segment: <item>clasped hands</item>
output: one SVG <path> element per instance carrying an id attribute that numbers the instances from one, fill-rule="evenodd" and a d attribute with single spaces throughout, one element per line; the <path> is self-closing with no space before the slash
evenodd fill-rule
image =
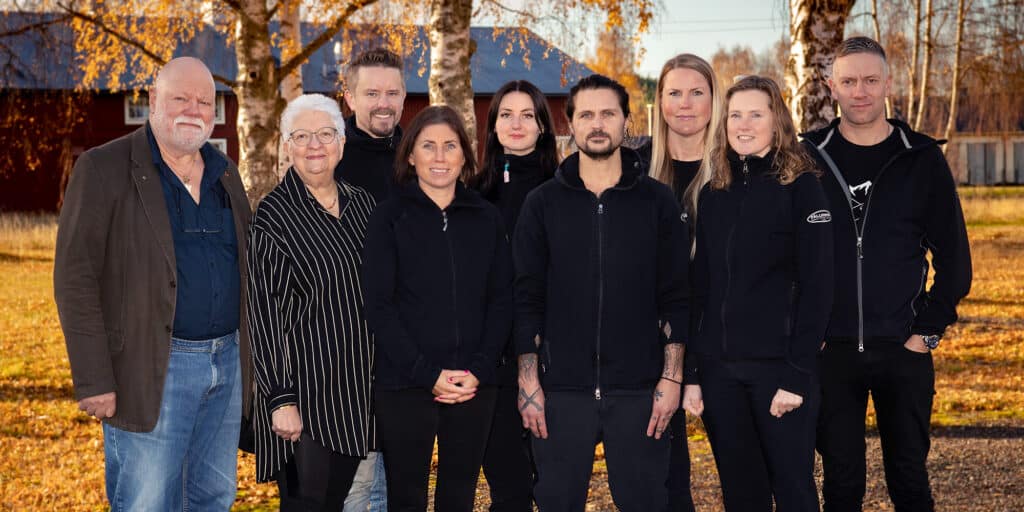
<path id="1" fill-rule="evenodd" d="M 446 404 L 455 404 L 465 402 L 475 397 L 479 384 L 479 380 L 468 370 L 451 370 L 443 369 L 437 379 L 431 391 L 435 396 L 434 401 Z"/>

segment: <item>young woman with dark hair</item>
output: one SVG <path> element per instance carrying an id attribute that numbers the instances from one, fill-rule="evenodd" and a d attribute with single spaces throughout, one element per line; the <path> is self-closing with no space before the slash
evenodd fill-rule
<path id="1" fill-rule="evenodd" d="M 426 511 L 432 450 L 437 438 L 438 468 L 434 510 L 471 512 L 495 402 L 495 375 L 499 354 L 510 333 L 512 312 L 512 264 L 506 235 L 499 211 L 459 180 L 474 176 L 475 160 L 461 118 L 448 106 L 432 106 L 418 113 L 404 134 L 395 159 L 398 192 L 377 206 L 370 221 L 363 257 L 363 284 L 367 319 L 376 336 L 375 405 L 377 433 L 386 468 L 389 511 Z"/>
<path id="2" fill-rule="evenodd" d="M 546 99 L 538 88 L 528 81 L 516 80 L 504 84 L 495 94 L 491 102 L 487 118 L 483 168 L 471 183 L 501 211 L 508 234 L 513 232 L 522 204 L 529 192 L 552 177 L 558 164 L 552 117 Z M 511 343 L 506 343 L 498 368 L 498 397 L 483 466 L 491 494 L 491 512 L 532 511 L 533 469 L 517 406 L 517 376 L 515 355 Z"/>
<path id="3" fill-rule="evenodd" d="M 703 416 L 719 472 L 726 511 L 771 511 L 786 512 L 819 510 L 813 474 L 815 425 L 820 398 L 817 383 L 817 354 L 823 338 L 832 302 L 833 250 L 831 217 L 815 164 L 797 140 L 794 125 L 776 83 L 766 78 L 748 75 L 729 88 L 711 154 L 711 178 L 700 194 L 697 213 L 693 323 L 697 329 L 687 346 L 683 406 L 693 414 Z"/>

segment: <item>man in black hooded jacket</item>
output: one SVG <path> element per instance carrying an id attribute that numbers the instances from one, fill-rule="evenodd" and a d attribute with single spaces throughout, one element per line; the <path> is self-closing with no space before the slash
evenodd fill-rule
<path id="1" fill-rule="evenodd" d="M 824 466 L 824 512 L 861 511 L 865 487 L 865 412 L 869 392 L 875 407 L 888 489 L 897 512 L 934 510 L 925 463 L 930 446 L 929 431 L 934 384 L 932 355 L 946 328 L 957 320 L 956 305 L 970 291 L 971 260 L 964 220 L 953 177 L 939 145 L 943 143 L 911 130 L 905 123 L 884 118 L 884 103 L 891 84 L 883 48 L 876 42 L 863 36 L 844 40 L 836 55 L 829 85 L 843 115 L 826 128 L 803 135 L 805 145 L 825 171 L 822 182 L 832 210 L 835 245 L 835 299 L 821 359 L 822 406 L 820 412 L 817 442 Z M 929 251 L 934 269 L 934 284 L 927 288 Z"/>
<path id="2" fill-rule="evenodd" d="M 603 441 L 613 501 L 624 512 L 662 510 L 667 506 L 668 422 L 680 404 L 683 347 L 688 325 L 687 302 L 688 236 L 678 203 L 669 188 L 646 175 L 646 167 L 637 152 L 620 147 L 629 113 L 627 92 L 619 83 L 597 74 L 583 79 L 571 89 L 567 112 L 578 151 L 561 163 L 554 178 L 536 188 L 527 196 L 516 228 L 513 249 L 517 273 L 515 342 L 519 360 L 519 407 L 525 427 L 534 433 L 533 445 L 538 480 L 533 493 L 540 510 L 584 511 L 596 444 Z"/>

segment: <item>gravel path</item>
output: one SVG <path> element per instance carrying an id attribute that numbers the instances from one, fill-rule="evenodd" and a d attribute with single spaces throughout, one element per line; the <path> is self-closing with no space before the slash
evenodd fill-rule
<path id="1" fill-rule="evenodd" d="M 1024 427 L 958 427 L 933 429 L 932 447 L 929 459 L 930 477 L 938 511 L 975 512 L 1024 512 Z M 717 512 L 723 510 L 714 463 L 707 440 L 691 438 L 690 443 L 693 476 L 692 488 L 698 512 Z M 868 435 L 868 484 L 864 507 L 865 511 L 890 511 L 894 509 L 888 498 L 877 435 Z M 607 474 L 602 460 L 597 462 L 592 480 L 588 511 L 615 511 L 607 485 Z M 478 490 L 477 511 L 487 511 L 487 485 L 482 483 Z M 820 459 L 816 473 L 820 490 Z"/>

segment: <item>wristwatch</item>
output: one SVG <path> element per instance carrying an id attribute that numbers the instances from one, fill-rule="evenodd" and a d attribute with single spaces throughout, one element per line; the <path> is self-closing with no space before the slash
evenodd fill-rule
<path id="1" fill-rule="evenodd" d="M 935 350 L 939 345 L 941 339 L 941 335 L 924 335 L 922 336 L 925 346 L 930 350 Z"/>

